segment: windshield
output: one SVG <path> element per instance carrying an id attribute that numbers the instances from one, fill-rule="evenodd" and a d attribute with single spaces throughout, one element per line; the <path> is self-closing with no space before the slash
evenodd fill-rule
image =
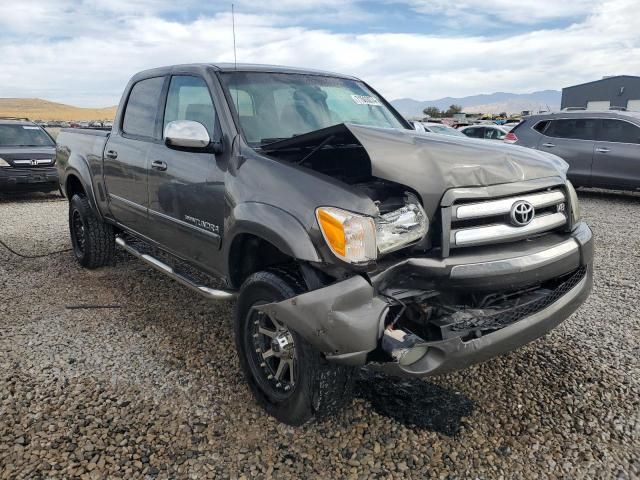
<path id="1" fill-rule="evenodd" d="M 455 136 L 466 136 L 458 130 L 452 128 L 445 125 L 429 125 L 427 128 L 433 133 L 448 135 Z"/>
<path id="2" fill-rule="evenodd" d="M 54 146 L 54 142 L 40 127 L 33 125 L 7 124 L 2 124 L 0 127 L 0 147 L 27 146 Z"/>
<path id="3" fill-rule="evenodd" d="M 306 133 L 341 123 L 354 123 L 363 125 L 392 128 L 406 128 L 401 122 L 384 104 L 381 99 L 362 83 L 354 80 L 314 75 L 253 72 L 228 72 L 221 75 L 238 115 L 246 141 L 252 144 L 264 144 Z"/>

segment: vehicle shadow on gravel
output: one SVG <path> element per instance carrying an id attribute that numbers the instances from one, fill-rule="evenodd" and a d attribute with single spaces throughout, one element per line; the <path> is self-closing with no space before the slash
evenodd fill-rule
<path id="1" fill-rule="evenodd" d="M 391 418 L 407 427 L 430 430 L 450 436 L 454 436 L 458 434 L 463 423 L 463 418 L 471 415 L 475 407 L 474 402 L 464 395 L 424 381 L 419 379 L 405 379 L 388 376 L 362 368 L 357 379 L 355 389 L 355 395 L 369 402 L 373 410 L 380 415 Z"/>
<path id="2" fill-rule="evenodd" d="M 616 200 L 630 202 L 640 202 L 640 192 L 629 191 L 613 190 L 589 189 L 581 188 L 577 191 L 580 198 L 589 198 L 605 200 Z"/>
<path id="3" fill-rule="evenodd" d="M 0 192 L 0 204 L 7 203 L 23 203 L 32 202 L 55 201 L 66 201 L 59 192 L 55 191 L 50 192 L 13 192 L 7 193 Z"/>

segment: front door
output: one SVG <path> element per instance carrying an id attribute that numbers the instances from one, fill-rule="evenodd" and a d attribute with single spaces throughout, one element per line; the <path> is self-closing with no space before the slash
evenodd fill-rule
<path id="1" fill-rule="evenodd" d="M 162 143 L 151 146 L 149 156 L 149 217 L 152 230 L 150 237 L 182 258 L 203 264 L 216 272 L 220 269 L 216 261 L 223 231 L 224 213 L 224 171 L 219 168 L 214 154 L 209 151 L 191 151 L 172 149 Z M 164 126 L 175 120 L 191 120 L 205 125 L 211 139 L 218 138 L 219 127 L 213 102 L 208 87 L 203 78 L 189 75 L 174 75 L 170 81 L 164 113 Z"/>
<path id="2" fill-rule="evenodd" d="M 640 126 L 626 121 L 614 119 L 602 119 L 599 126 L 594 156 L 592 177 L 594 186 L 608 187 L 613 188 L 636 189 L 640 188 Z"/>
<path id="3" fill-rule="evenodd" d="M 578 186 L 590 186 L 591 174 L 595 141 L 595 136 L 597 120 L 593 119 L 573 118 L 575 119 L 564 119 L 552 120 L 545 130 L 539 141 L 537 148 L 543 151 L 547 151 L 563 158 L 569 165 L 568 177 Z"/>
<path id="4" fill-rule="evenodd" d="M 157 115 L 165 77 L 154 77 L 139 81 L 131 89 L 120 128 L 109 137 L 104 152 L 104 181 L 108 196 L 110 214 L 121 224 L 141 234 L 146 234 L 148 201 L 147 188 L 147 168 L 149 148 L 157 140 Z"/>

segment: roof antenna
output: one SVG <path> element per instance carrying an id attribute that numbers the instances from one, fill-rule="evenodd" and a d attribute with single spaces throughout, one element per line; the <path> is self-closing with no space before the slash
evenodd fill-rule
<path id="1" fill-rule="evenodd" d="M 232 10 L 232 27 L 233 41 L 234 61 L 234 69 L 237 70 L 237 65 L 236 46 L 235 25 L 234 5 L 232 2 L 231 6 Z"/>
<path id="2" fill-rule="evenodd" d="M 233 41 L 234 63 L 234 70 L 238 71 L 237 70 L 237 59 L 236 46 L 235 23 L 235 16 L 234 5 L 232 2 L 231 6 L 232 14 L 232 29 Z M 239 168 L 244 162 L 244 158 L 242 154 L 242 142 L 240 137 L 240 133 L 237 133 L 233 141 L 238 140 L 238 152 L 236 164 L 236 168 Z M 236 113 L 238 121 L 238 128 L 241 128 L 240 123 L 239 100 L 239 90 L 236 85 L 236 93 L 235 97 L 236 103 Z"/>

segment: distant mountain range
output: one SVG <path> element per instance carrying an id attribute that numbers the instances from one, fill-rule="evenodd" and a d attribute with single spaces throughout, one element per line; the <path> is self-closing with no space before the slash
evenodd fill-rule
<path id="1" fill-rule="evenodd" d="M 0 116 L 26 117 L 32 120 L 60 120 L 67 121 L 71 120 L 80 121 L 103 120 L 113 120 L 117 108 L 116 106 L 104 108 L 84 108 L 58 103 L 36 98 L 0 98 Z"/>
<path id="2" fill-rule="evenodd" d="M 392 105 L 407 117 L 423 117 L 422 111 L 427 107 L 434 106 L 441 110 L 446 110 L 453 104 L 462 106 L 464 111 L 468 113 L 497 113 L 506 112 L 510 114 L 528 110 L 535 111 L 548 109 L 553 110 L 559 110 L 561 101 L 561 92 L 557 90 L 544 90 L 526 94 L 519 94 L 504 92 L 498 92 L 490 94 L 483 94 L 457 98 L 448 97 L 432 100 L 421 101 L 410 98 L 403 98 L 391 101 Z"/>

